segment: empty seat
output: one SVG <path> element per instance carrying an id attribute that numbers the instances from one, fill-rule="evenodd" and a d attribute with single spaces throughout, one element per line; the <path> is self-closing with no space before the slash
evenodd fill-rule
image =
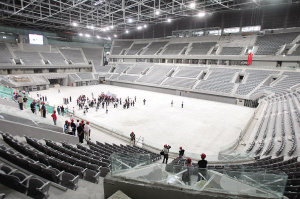
<path id="1" fill-rule="evenodd" d="M 86 169 L 85 171 L 85 175 L 84 180 L 86 180 L 93 183 L 97 183 L 98 185 L 99 180 L 100 172 L 96 172 L 96 171 L 90 169 Z M 102 176 L 100 177 L 104 177 L 106 176 Z"/>
<path id="2" fill-rule="evenodd" d="M 27 195 L 34 198 L 41 199 L 48 198 L 49 196 L 48 192 L 50 187 L 50 182 L 48 182 L 44 183 L 44 182 L 36 178 L 33 178 L 29 180 L 28 193 Z"/>
<path id="3" fill-rule="evenodd" d="M 76 190 L 78 187 L 79 176 L 75 176 L 69 173 L 63 173 L 62 176 L 61 185 L 71 189 L 74 190 Z"/>

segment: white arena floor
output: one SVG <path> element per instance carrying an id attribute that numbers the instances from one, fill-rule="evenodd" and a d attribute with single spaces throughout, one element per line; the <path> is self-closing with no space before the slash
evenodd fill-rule
<path id="1" fill-rule="evenodd" d="M 137 138 L 144 137 L 145 142 L 151 142 L 156 146 L 163 148 L 163 144 L 168 144 L 177 150 L 181 145 L 187 152 L 194 153 L 204 153 L 213 155 L 217 155 L 221 147 L 230 143 L 239 136 L 240 131 L 246 124 L 255 110 L 256 109 L 215 102 L 184 97 L 126 88 L 107 85 L 97 85 L 95 86 L 73 87 L 63 87 L 59 88 L 61 92 L 59 94 L 57 88 L 52 88 L 38 92 L 42 95 L 46 95 L 50 105 L 60 106 L 63 105 L 63 98 L 72 96 L 72 101 L 68 106 L 70 110 L 75 106 L 75 114 L 79 116 L 83 116 L 83 111 L 78 109 L 76 102 L 77 97 L 82 94 L 87 95 L 90 99 L 92 91 L 96 97 L 102 92 L 106 93 L 109 92 L 117 95 L 118 98 L 122 97 L 122 103 L 128 95 L 132 100 L 136 95 L 137 101 L 134 107 L 128 109 L 123 109 L 122 105 L 115 109 L 111 103 L 108 107 L 108 114 L 105 113 L 105 109 L 100 108 L 97 113 L 95 109 L 90 109 L 85 118 L 124 132 L 129 135 L 132 131 L 135 132 Z M 143 105 L 142 99 L 146 99 L 146 105 Z M 35 92 L 30 92 L 31 96 L 36 96 Z M 175 102 L 171 108 L 171 100 Z M 180 108 L 183 100 L 184 107 Z M 116 144 L 124 143 L 116 141 Z"/>

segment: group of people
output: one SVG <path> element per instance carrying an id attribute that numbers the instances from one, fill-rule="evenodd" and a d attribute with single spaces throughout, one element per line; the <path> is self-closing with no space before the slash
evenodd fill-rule
<path id="1" fill-rule="evenodd" d="M 172 99 L 171 101 L 171 106 L 172 108 L 174 103 Z M 182 100 L 181 107 L 182 107 L 182 109 L 184 104 Z"/>
<path id="2" fill-rule="evenodd" d="M 91 127 L 90 126 L 88 121 L 85 123 L 83 119 L 80 123 L 80 120 L 76 120 L 78 121 L 76 122 L 75 123 L 73 118 L 71 121 L 66 120 L 64 126 L 64 133 L 75 136 L 77 131 L 77 135 L 79 138 L 79 143 L 83 143 L 84 138 L 86 141 L 90 140 Z M 57 117 L 54 112 L 52 115 L 53 120 L 56 120 L 57 118 Z"/>
<path id="3" fill-rule="evenodd" d="M 182 177 L 182 181 L 190 185 L 191 184 L 191 180 L 190 178 L 193 173 L 194 169 L 194 167 L 192 164 L 192 160 L 191 158 L 187 158 L 186 161 L 187 171 L 183 173 Z M 198 164 L 198 181 L 202 180 L 206 174 L 207 162 L 207 160 L 205 160 L 206 156 L 203 152 L 200 156 L 201 156 L 201 160 L 199 160 L 197 164 Z M 167 165 L 169 154 L 169 149 L 172 147 L 169 145 L 165 144 L 163 150 L 162 148 L 161 155 L 162 155 L 164 156 L 163 161 L 164 164 L 165 160 Z M 179 157 L 177 158 L 181 159 L 184 155 L 185 150 L 181 147 L 179 147 Z"/>

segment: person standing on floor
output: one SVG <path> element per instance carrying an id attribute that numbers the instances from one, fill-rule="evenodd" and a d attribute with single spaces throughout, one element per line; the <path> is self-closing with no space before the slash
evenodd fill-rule
<path id="1" fill-rule="evenodd" d="M 71 95 L 70 97 L 70 103 L 71 101 Z"/>
<path id="2" fill-rule="evenodd" d="M 146 100 L 144 98 L 143 102 L 145 106 L 145 104 Z"/>
<path id="3" fill-rule="evenodd" d="M 24 96 L 23 101 L 23 106 L 26 110 L 27 108 L 27 102 L 28 100 L 26 96 Z"/>
<path id="4" fill-rule="evenodd" d="M 171 107 L 173 107 L 173 99 L 171 102 Z"/>
<path id="5" fill-rule="evenodd" d="M 187 164 L 186 162 L 186 167 L 187 171 L 184 172 L 182 176 L 182 181 L 186 184 L 191 185 L 191 175 L 193 175 L 194 167 L 193 167 L 191 162 L 192 162 L 191 158 L 189 158 L 186 160 Z"/>
<path id="6" fill-rule="evenodd" d="M 61 109 L 62 116 L 64 116 L 64 112 L 65 110 L 63 106 L 62 104 Z"/>
<path id="7" fill-rule="evenodd" d="M 134 146 L 135 144 L 135 135 L 133 131 L 130 135 L 131 139 L 130 137 L 130 145 L 132 145 L 132 142 Z"/>
<path id="8" fill-rule="evenodd" d="M 198 161 L 199 171 L 200 172 L 202 176 L 201 177 L 198 173 L 198 181 L 199 181 L 204 177 L 206 176 L 207 160 L 205 160 L 206 156 L 203 152 L 201 155 L 201 159 L 202 160 Z"/>
<path id="9" fill-rule="evenodd" d="M 45 100 L 47 103 L 47 96 L 45 94 Z"/>
<path id="10" fill-rule="evenodd" d="M 35 107 L 33 103 L 31 103 L 30 106 L 32 113 L 35 113 Z"/>
<path id="11" fill-rule="evenodd" d="M 76 133 L 76 124 L 74 123 L 74 119 L 71 120 L 72 136 L 73 135 L 77 134 Z"/>
<path id="12" fill-rule="evenodd" d="M 54 110 L 53 114 L 50 116 L 54 119 L 53 120 L 55 126 L 57 121 L 56 111 Z"/>
<path id="13" fill-rule="evenodd" d="M 46 118 L 46 110 L 45 103 L 41 103 L 44 104 L 42 106 L 42 110 L 41 108 L 43 115 L 43 117 Z"/>
<path id="14" fill-rule="evenodd" d="M 43 96 L 42 95 L 43 103 L 45 101 L 45 97 Z"/>
<path id="15" fill-rule="evenodd" d="M 179 154 L 179 158 L 182 158 L 184 154 L 185 150 L 183 149 L 181 148 L 183 147 L 180 147 Z"/>
<path id="16" fill-rule="evenodd" d="M 84 124 L 80 123 L 77 129 L 79 139 L 79 143 L 83 143 L 84 135 L 84 131 L 82 125 Z"/>
<path id="17" fill-rule="evenodd" d="M 134 101 L 136 102 L 136 101 L 136 95 L 134 99 L 135 99 Z"/>
<path id="18" fill-rule="evenodd" d="M 182 102 L 182 109 L 183 107 L 183 100 Z"/>
<path id="19" fill-rule="evenodd" d="M 108 109 L 106 105 L 106 114 L 108 114 Z"/>
<path id="20" fill-rule="evenodd" d="M 163 164 L 166 159 L 166 163 L 167 165 L 168 157 L 169 149 L 172 147 L 170 146 L 166 144 L 165 144 L 163 149 L 162 150 L 164 153 Z"/>
<path id="21" fill-rule="evenodd" d="M 72 123 L 68 122 L 68 133 L 69 135 L 73 135 L 72 126 L 71 128 L 71 124 Z"/>
<path id="22" fill-rule="evenodd" d="M 58 105 L 57 108 L 58 115 L 60 115 L 60 107 Z"/>
<path id="23" fill-rule="evenodd" d="M 86 122 L 85 126 L 84 127 L 84 137 L 87 142 L 89 139 L 89 133 L 90 129 L 89 122 Z"/>
<path id="24" fill-rule="evenodd" d="M 23 110 L 23 99 L 21 95 L 20 94 L 18 98 L 19 106 L 20 110 Z"/>

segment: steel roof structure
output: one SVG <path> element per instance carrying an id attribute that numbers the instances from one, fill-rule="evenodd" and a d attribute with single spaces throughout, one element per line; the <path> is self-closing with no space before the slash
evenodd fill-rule
<path id="1" fill-rule="evenodd" d="M 122 34 L 127 31 L 135 30 L 138 26 L 140 28 L 159 23 L 164 23 L 170 20 L 174 20 L 185 17 L 197 16 L 200 13 L 212 14 L 218 12 L 231 11 L 247 9 L 253 9 L 266 6 L 274 5 L 300 3 L 300 0 L 191 0 L 100 0 L 0 0 L 1 25 L 6 26 L 30 29 L 35 30 L 55 32 L 71 32 L 76 33 L 83 32 L 87 32 L 93 35 L 100 33 L 106 32 L 106 34 Z"/>

